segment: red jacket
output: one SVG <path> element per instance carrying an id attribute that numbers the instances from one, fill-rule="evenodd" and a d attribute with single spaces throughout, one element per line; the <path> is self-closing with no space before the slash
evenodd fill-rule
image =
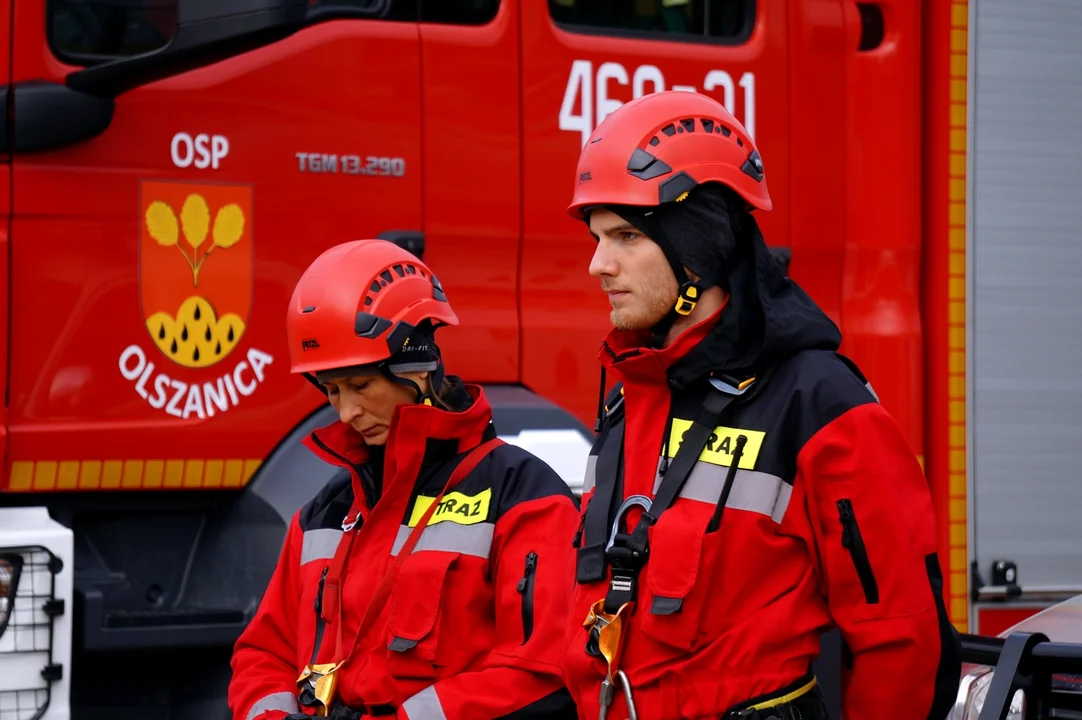
<path id="1" fill-rule="evenodd" d="M 501 717 L 525 709 L 545 708 L 555 717 L 574 717 L 574 709 L 560 679 L 560 637 L 569 620 L 568 605 L 574 570 L 574 552 L 569 541 L 579 521 L 575 498 L 558 475 L 540 460 L 515 446 L 501 445 L 447 493 L 406 561 L 380 616 L 341 671 L 337 697 L 353 709 L 414 720 L 439 718 L 479 720 Z M 293 518 L 278 565 L 258 611 L 235 646 L 229 702 L 235 720 L 274 720 L 297 710 L 297 677 L 310 662 L 333 662 L 338 628 L 336 617 L 319 619 L 324 577 L 344 530 L 359 515 L 342 585 L 343 645 L 349 647 L 368 601 L 415 522 L 450 477 L 456 458 L 494 435 L 490 408 L 479 386 L 466 386 L 473 402 L 462 412 L 448 412 L 424 405 L 398 407 L 385 448 L 383 483 L 373 476 L 363 441 L 349 426 L 339 422 L 311 434 L 306 443 L 320 458 L 349 470 L 348 476 L 330 483 Z"/>
<path id="2" fill-rule="evenodd" d="M 599 357 L 622 383 L 622 396 L 611 395 L 604 425 L 593 450 L 586 481 L 578 583 L 565 648 L 565 678 L 584 720 L 597 718 L 605 660 L 587 655 L 584 622 L 592 605 L 609 592 L 609 569 L 599 579 L 589 564 L 604 537 L 589 537 L 592 501 L 602 483 L 617 482 L 615 501 L 595 515 L 611 523 L 620 500 L 639 493 L 652 499 L 692 420 L 699 416 L 711 374 L 762 375 L 723 414 L 678 496 L 649 531 L 649 557 L 639 576 L 634 613 L 625 625 L 622 667 L 631 683 L 639 717 L 652 719 L 719 718 L 748 701 L 806 685 L 824 632 L 838 625 L 852 661 L 843 674 L 843 717 L 855 720 L 882 717 L 943 720 L 951 707 L 960 674 L 958 638 L 945 613 L 931 497 L 920 466 L 898 427 L 855 368 L 834 352 L 839 340 L 836 328 L 795 285 L 761 263 L 735 275 L 732 299 L 721 312 L 690 329 L 664 350 L 647 349 L 649 336 L 613 331 Z M 716 530 L 708 532 L 740 437 L 746 438 Z M 623 466 L 605 460 L 608 443 L 618 443 L 623 434 Z M 609 716 L 628 716 L 621 691 L 617 689 Z M 631 510 L 624 528 L 633 529 L 642 512 Z"/>

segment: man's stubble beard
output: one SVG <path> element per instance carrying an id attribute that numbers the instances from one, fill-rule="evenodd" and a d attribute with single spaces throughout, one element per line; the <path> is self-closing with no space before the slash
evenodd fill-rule
<path id="1" fill-rule="evenodd" d="M 629 316 L 627 309 L 621 310 L 613 308 L 610 314 L 610 321 L 617 330 L 634 332 L 649 330 L 656 326 L 674 306 L 676 301 L 676 291 L 667 287 L 651 287 L 642 292 L 645 308 L 641 313 Z"/>

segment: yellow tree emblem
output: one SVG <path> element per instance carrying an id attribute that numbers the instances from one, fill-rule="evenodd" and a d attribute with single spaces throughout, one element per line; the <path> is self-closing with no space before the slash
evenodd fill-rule
<path id="1" fill-rule="evenodd" d="M 215 248 L 230 249 L 242 238 L 245 220 L 243 212 L 237 204 L 231 203 L 220 208 L 215 216 L 212 230 L 210 219 L 210 208 L 201 194 L 193 193 L 186 198 L 181 210 L 179 223 L 171 206 L 165 202 L 155 201 L 148 206 L 145 217 L 147 229 L 152 238 L 161 246 L 176 246 L 192 272 L 193 286 L 198 287 L 199 272 Z M 200 256 L 199 251 L 210 234 L 213 241 Z M 180 234 L 191 249 L 190 255 L 180 241 Z"/>

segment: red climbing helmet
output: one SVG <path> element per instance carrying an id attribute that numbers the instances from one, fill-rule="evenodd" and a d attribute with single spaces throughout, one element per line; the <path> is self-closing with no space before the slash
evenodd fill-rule
<path id="1" fill-rule="evenodd" d="M 430 321 L 432 328 L 458 324 L 458 319 L 448 302 L 440 283 L 427 266 L 411 253 L 389 241 L 377 239 L 365 239 L 337 245 L 323 252 L 305 271 L 295 286 L 287 311 L 286 326 L 292 373 L 314 373 L 326 370 L 378 364 L 409 349 L 410 334 L 424 321 Z M 407 371 L 413 368 L 390 368 L 395 371 Z"/>
<path id="2" fill-rule="evenodd" d="M 594 206 L 615 205 L 653 206 L 682 199 L 697 185 L 711 181 L 722 183 L 736 192 L 753 208 L 768 211 L 772 208 L 759 152 L 745 129 L 725 107 L 712 98 L 698 92 L 666 91 L 642 96 L 616 109 L 595 129 L 580 154 L 573 200 L 568 210 L 574 218 L 584 220 L 588 209 Z"/>

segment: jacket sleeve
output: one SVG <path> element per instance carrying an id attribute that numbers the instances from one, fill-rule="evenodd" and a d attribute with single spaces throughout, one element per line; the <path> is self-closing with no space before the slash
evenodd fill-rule
<path id="1" fill-rule="evenodd" d="M 942 595 L 943 585 L 931 496 L 920 465 L 893 418 L 875 401 L 847 410 L 814 434 L 797 455 L 797 484 L 803 483 L 830 611 L 843 636 L 849 655 L 843 674 L 843 716 L 849 718 L 878 717 L 888 708 L 892 716 L 927 720 L 943 720 L 949 712 L 957 691 L 961 668 L 959 637 L 948 618 Z"/>
<path id="2" fill-rule="evenodd" d="M 483 669 L 443 678 L 406 700 L 398 710 L 398 720 L 485 720 L 497 718 L 546 718 L 570 720 L 576 717 L 575 706 L 561 679 L 562 640 L 567 626 L 574 580 L 574 550 L 571 543 L 579 520 L 577 502 L 563 481 L 547 466 L 537 460 L 520 469 L 519 485 L 534 497 L 514 504 L 496 521 L 491 562 L 496 614 L 496 644 L 488 654 Z"/>
<path id="3" fill-rule="evenodd" d="M 299 566 L 302 537 L 298 519 L 299 515 L 293 516 L 277 565 L 255 615 L 236 642 L 231 661 L 233 673 L 228 692 L 228 701 L 234 720 L 278 720 L 288 714 L 299 711 L 296 696 L 295 641 L 298 605 L 297 574 Z"/>

